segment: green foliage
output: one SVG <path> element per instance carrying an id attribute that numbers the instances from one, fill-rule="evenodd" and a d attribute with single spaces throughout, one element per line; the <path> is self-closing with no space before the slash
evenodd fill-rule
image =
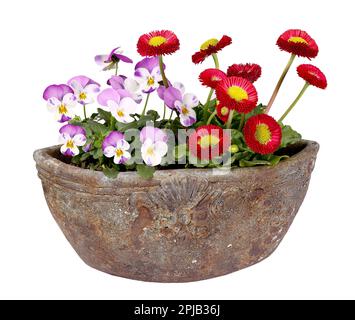
<path id="1" fill-rule="evenodd" d="M 282 125 L 282 139 L 280 148 L 283 148 L 288 146 L 289 145 L 294 144 L 300 141 L 302 138 L 301 134 L 291 128 L 291 126 L 287 125 L 286 126 Z"/>
<path id="2" fill-rule="evenodd" d="M 102 172 L 103 170 L 104 175 L 109 178 L 113 179 L 117 178 L 119 171 L 119 170 L 118 166 L 108 167 L 104 166 Z"/>
<path id="3" fill-rule="evenodd" d="M 155 170 L 155 167 L 151 167 L 144 164 L 137 164 L 136 169 L 139 176 L 145 179 L 149 179 L 153 178 Z"/>

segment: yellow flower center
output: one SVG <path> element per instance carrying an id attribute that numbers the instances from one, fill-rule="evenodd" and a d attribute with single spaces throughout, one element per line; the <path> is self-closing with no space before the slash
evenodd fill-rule
<path id="1" fill-rule="evenodd" d="M 233 99 L 238 102 L 248 99 L 248 95 L 246 91 L 242 88 L 238 86 L 232 86 L 228 88 L 227 92 L 229 96 Z"/>
<path id="2" fill-rule="evenodd" d="M 165 43 L 166 43 L 167 39 L 165 37 L 161 36 L 155 36 L 150 39 L 148 43 L 150 43 L 148 44 L 154 47 L 157 47 Z"/>
<path id="3" fill-rule="evenodd" d="M 198 143 L 203 148 L 207 148 L 211 146 L 214 146 L 218 144 L 220 140 L 219 138 L 213 135 L 206 135 L 202 137 L 201 138 Z"/>
<path id="4" fill-rule="evenodd" d="M 74 144 L 73 140 L 69 139 L 66 144 L 66 148 L 73 149 L 74 148 Z"/>
<path id="5" fill-rule="evenodd" d="M 79 95 L 79 99 L 81 100 L 85 100 L 87 97 L 86 93 L 85 92 L 81 92 Z"/>
<path id="6" fill-rule="evenodd" d="M 271 133 L 268 126 L 265 124 L 258 124 L 256 127 L 255 136 L 256 140 L 260 143 L 265 145 L 266 144 L 271 140 Z"/>
<path id="7" fill-rule="evenodd" d="M 149 76 L 147 81 L 147 85 L 151 86 L 154 85 L 154 81 L 155 82 L 153 77 Z"/>
<path id="8" fill-rule="evenodd" d="M 147 154 L 151 156 L 154 155 L 154 149 L 152 146 L 148 148 L 146 152 L 147 152 Z"/>
<path id="9" fill-rule="evenodd" d="M 183 115 L 187 115 L 189 112 L 189 111 L 186 106 L 182 106 L 181 111 L 181 112 Z"/>
<path id="10" fill-rule="evenodd" d="M 221 109 L 221 113 L 224 117 L 225 116 L 229 113 L 229 109 L 226 107 L 222 107 Z"/>
<path id="11" fill-rule="evenodd" d="M 68 111 L 65 105 L 63 104 L 62 103 L 59 107 L 59 113 L 62 114 L 66 114 Z"/>
<path id="12" fill-rule="evenodd" d="M 293 37 L 290 37 L 288 40 L 288 42 L 299 43 L 308 44 L 308 42 L 304 39 L 300 37 L 296 37 L 297 36 Z"/>
<path id="13" fill-rule="evenodd" d="M 119 111 L 118 109 L 117 114 L 119 117 L 123 117 L 124 116 L 124 112 L 120 110 Z"/>
<path id="14" fill-rule="evenodd" d="M 117 157 L 121 157 L 123 155 L 123 151 L 120 149 L 116 149 L 116 155 Z"/>
<path id="15" fill-rule="evenodd" d="M 217 45 L 219 41 L 217 40 L 219 39 L 212 38 L 208 40 L 203 43 L 200 47 L 201 50 L 205 50 L 208 49 L 209 46 L 213 46 L 213 47 Z"/>

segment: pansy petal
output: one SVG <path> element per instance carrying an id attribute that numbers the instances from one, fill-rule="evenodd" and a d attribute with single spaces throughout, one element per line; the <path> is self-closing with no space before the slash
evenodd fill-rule
<path id="1" fill-rule="evenodd" d="M 73 91 L 69 86 L 62 84 L 60 85 L 51 85 L 47 87 L 44 91 L 43 96 L 44 100 L 48 101 L 47 100 L 54 97 L 61 101 L 66 93 L 73 93 Z"/>
<path id="2" fill-rule="evenodd" d="M 126 63 L 133 63 L 133 60 L 126 56 L 122 54 L 120 54 L 114 53 L 114 56 L 121 61 L 125 62 Z"/>
<path id="3" fill-rule="evenodd" d="M 150 75 L 150 73 L 147 69 L 143 68 L 140 68 L 136 69 L 134 74 L 136 78 L 142 78 L 146 81 Z"/>
<path id="4" fill-rule="evenodd" d="M 124 81 L 124 88 L 130 92 L 133 93 L 139 90 L 139 83 L 135 80 L 130 78 L 126 78 Z"/>
<path id="5" fill-rule="evenodd" d="M 168 148 L 168 144 L 162 141 L 158 141 L 154 143 L 154 150 L 157 155 L 161 157 L 162 157 L 167 154 Z"/>
<path id="6" fill-rule="evenodd" d="M 179 90 L 182 96 L 183 94 L 184 96 L 185 91 L 185 87 L 182 83 L 178 82 L 175 82 L 173 85 L 173 87 Z"/>
<path id="7" fill-rule="evenodd" d="M 99 92 L 100 90 L 100 86 L 99 86 L 96 84 L 90 84 L 85 87 L 85 91 L 88 93 L 95 94 Z"/>
<path id="8" fill-rule="evenodd" d="M 184 95 L 183 99 L 183 103 L 187 106 L 191 108 L 198 106 L 199 102 L 199 101 L 196 95 L 189 93 L 188 93 Z"/>
<path id="9" fill-rule="evenodd" d="M 108 147 L 104 148 L 103 153 L 106 157 L 110 158 L 114 156 L 115 156 L 116 152 L 116 148 L 112 146 L 106 146 Z"/>
<path id="10" fill-rule="evenodd" d="M 122 139 L 120 140 L 118 140 L 116 146 L 116 148 L 124 150 L 128 150 L 130 147 L 129 143 L 126 140 Z"/>
<path id="11" fill-rule="evenodd" d="M 124 78 L 121 76 L 113 76 L 108 80 L 108 84 L 112 86 L 112 88 L 116 90 L 119 89 L 124 89 L 124 84 L 125 78 Z"/>
<path id="12" fill-rule="evenodd" d="M 108 103 L 107 103 L 109 100 L 114 101 L 118 104 L 120 100 L 120 96 L 117 91 L 111 88 L 108 88 L 104 90 L 98 95 L 97 100 L 99 104 L 104 106 L 108 106 Z"/>
<path id="13" fill-rule="evenodd" d="M 72 108 L 77 104 L 75 95 L 71 93 L 67 93 L 63 98 L 63 102 L 67 107 L 68 108 Z"/>
<path id="14" fill-rule="evenodd" d="M 74 136 L 73 139 L 74 144 L 78 146 L 82 146 L 85 145 L 86 141 L 86 139 L 85 135 L 81 134 L 78 134 Z"/>
<path id="15" fill-rule="evenodd" d="M 56 112 L 61 104 L 61 100 L 60 102 L 57 98 L 53 97 L 51 98 L 49 98 L 47 102 L 47 106 L 48 110 L 52 112 Z"/>
<path id="16" fill-rule="evenodd" d="M 170 88 L 165 89 L 164 94 L 164 101 L 167 106 L 171 109 L 174 109 L 174 105 L 176 100 L 182 101 L 182 97 L 181 93 L 177 88 L 173 87 L 168 87 Z"/>
<path id="17" fill-rule="evenodd" d="M 108 55 L 96 55 L 95 57 L 95 61 L 98 65 L 103 66 L 105 65 L 108 58 Z"/>
<path id="18" fill-rule="evenodd" d="M 132 114 L 136 113 L 137 109 L 137 104 L 132 98 L 126 97 L 120 101 L 119 106 L 125 110 L 128 114 Z"/>

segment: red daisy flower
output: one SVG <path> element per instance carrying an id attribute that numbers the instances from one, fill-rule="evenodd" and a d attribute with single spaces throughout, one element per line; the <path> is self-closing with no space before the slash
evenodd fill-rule
<path id="1" fill-rule="evenodd" d="M 236 110 L 240 113 L 248 113 L 256 107 L 258 99 L 257 92 L 253 84 L 249 81 L 243 78 L 234 76 L 225 79 L 220 82 L 216 88 L 216 95 L 218 100 L 225 106 Z"/>
<path id="2" fill-rule="evenodd" d="M 205 125 L 200 127 L 190 135 L 189 140 L 189 149 L 192 154 L 197 158 L 205 160 L 209 159 L 209 160 L 221 155 L 227 151 L 230 145 L 230 135 L 226 132 L 220 127 L 215 125 Z"/>
<path id="3" fill-rule="evenodd" d="M 280 125 L 270 116 L 266 114 L 261 114 L 250 117 L 245 124 L 243 131 L 246 143 L 250 149 L 256 153 L 263 154 L 270 154 L 276 151 L 279 147 L 281 143 L 282 135 L 282 131 Z"/>
<path id="4" fill-rule="evenodd" d="M 218 84 L 224 79 L 227 78 L 226 74 L 222 71 L 218 69 L 214 69 L 210 68 L 212 69 L 207 69 L 201 72 L 199 76 L 199 79 L 202 84 L 208 87 L 215 89 Z"/>
<path id="5" fill-rule="evenodd" d="M 224 35 L 220 40 L 213 38 L 206 41 L 201 45 L 200 50 L 193 55 L 192 58 L 193 63 L 197 64 L 202 62 L 209 56 L 215 53 L 216 53 L 232 43 L 232 39 L 228 36 Z"/>
<path id="6" fill-rule="evenodd" d="M 324 89 L 327 87 L 327 81 L 326 77 L 322 71 L 318 68 L 310 64 L 302 64 L 297 67 L 297 71 L 298 75 L 310 84 L 319 88 Z"/>
<path id="7" fill-rule="evenodd" d="M 171 54 L 178 50 L 180 46 L 179 40 L 175 34 L 171 31 L 165 30 L 155 31 L 142 35 L 139 39 L 137 45 L 137 50 L 140 55 L 145 56 L 157 56 L 162 55 Z"/>
<path id="8" fill-rule="evenodd" d="M 216 108 L 218 118 L 222 120 L 224 123 L 227 122 L 229 115 L 230 109 L 228 107 L 224 106 L 220 103 L 218 101 Z"/>
<path id="9" fill-rule="evenodd" d="M 257 64 L 252 64 L 248 63 L 246 64 L 234 64 L 229 67 L 227 71 L 227 75 L 228 77 L 235 76 L 244 78 L 248 80 L 253 83 L 254 82 L 261 76 L 261 71 L 262 73 L 261 67 Z"/>
<path id="10" fill-rule="evenodd" d="M 300 56 L 309 58 L 313 58 L 317 56 L 318 52 L 318 47 L 315 41 L 304 31 L 297 29 L 291 29 L 283 33 L 277 40 L 277 44 L 281 50 Z"/>

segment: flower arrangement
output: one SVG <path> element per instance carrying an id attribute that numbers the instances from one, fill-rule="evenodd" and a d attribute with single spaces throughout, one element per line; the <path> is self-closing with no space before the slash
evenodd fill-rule
<path id="1" fill-rule="evenodd" d="M 133 64 L 132 59 L 124 55 L 120 47 L 113 49 L 109 54 L 96 56 L 95 60 L 105 71 L 112 72 L 104 89 L 100 84 L 86 76 L 75 76 L 64 84 L 50 85 L 44 90 L 43 97 L 49 109 L 61 125 L 60 131 L 61 153 L 71 164 L 84 168 L 103 171 L 106 176 L 113 178 L 121 171 L 136 170 L 143 178 L 151 178 L 156 169 L 202 167 L 216 168 L 264 165 L 274 165 L 289 156 L 286 147 L 301 140 L 301 135 L 284 123 L 286 117 L 300 99 L 309 86 L 325 89 L 327 85 L 326 77 L 318 68 L 310 64 L 302 64 L 297 67 L 297 73 L 305 82 L 301 91 L 279 120 L 275 120 L 269 113 L 285 77 L 296 57 L 316 58 L 319 49 L 316 43 L 304 30 L 288 30 L 277 39 L 277 47 L 291 54 L 290 58 L 267 105 L 259 103 L 255 82 L 261 77 L 262 69 L 258 64 L 251 63 L 241 64 L 232 64 L 226 71 L 220 70 L 218 53 L 226 47 L 232 45 L 232 39 L 225 35 L 219 39 L 210 39 L 204 42 L 198 51 L 192 55 L 192 63 L 197 64 L 205 62 L 211 56 L 215 67 L 205 69 L 199 76 L 200 83 L 209 89 L 206 102 L 201 102 L 194 93 L 185 92 L 184 84 L 175 81 L 171 75 L 167 76 L 168 69 L 163 60 L 164 56 L 175 53 L 180 48 L 180 41 L 173 32 L 166 30 L 149 32 L 141 36 L 137 43 L 137 51 L 143 57 L 141 61 L 137 62 L 131 76 L 119 75 L 119 65 L 123 63 Z M 157 111 L 148 109 L 149 97 L 156 93 L 161 100 L 164 112 L 160 116 Z M 88 107 L 94 103 L 100 105 L 95 111 L 88 114 Z M 80 111 L 81 115 L 77 115 L 75 111 Z"/>

